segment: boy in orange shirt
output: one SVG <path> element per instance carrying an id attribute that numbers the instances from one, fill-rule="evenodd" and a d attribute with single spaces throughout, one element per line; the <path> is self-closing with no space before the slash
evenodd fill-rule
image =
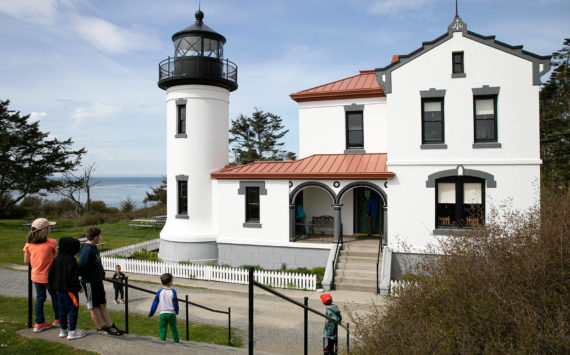
<path id="1" fill-rule="evenodd" d="M 57 223 L 51 222 L 44 218 L 39 218 L 34 220 L 27 238 L 27 242 L 23 248 L 24 254 L 24 262 L 31 265 L 31 279 L 36 290 L 35 317 L 36 322 L 33 331 L 37 333 L 55 326 L 59 328 L 58 301 L 56 293 L 48 282 L 48 272 L 51 264 L 57 251 L 57 244 L 56 240 L 48 237 L 50 231 L 50 227 Z M 51 297 L 54 314 L 54 323 L 46 322 L 43 310 L 46 299 L 46 290 Z"/>

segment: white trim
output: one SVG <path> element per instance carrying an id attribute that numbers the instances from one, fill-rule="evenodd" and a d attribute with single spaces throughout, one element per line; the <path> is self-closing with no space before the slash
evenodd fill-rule
<path id="1" fill-rule="evenodd" d="M 160 239 L 168 241 L 179 242 L 214 242 L 217 240 L 217 236 L 213 235 L 199 236 L 179 236 L 170 234 L 166 236 L 161 236 L 161 238 Z"/>
<path id="2" fill-rule="evenodd" d="M 252 245 L 262 247 L 286 247 L 290 248 L 313 249 L 318 249 L 329 250 L 332 244 L 305 243 L 286 242 L 282 243 L 265 243 L 258 240 L 232 239 L 224 238 L 226 239 L 218 239 L 217 244 L 224 244 L 247 245 Z"/>
<path id="3" fill-rule="evenodd" d="M 387 161 L 386 166 L 419 166 L 442 165 L 451 165 L 455 166 L 459 164 L 464 165 L 541 165 L 543 160 L 532 160 L 528 160 L 475 160 L 471 161 L 467 160 L 456 161 L 458 160 L 450 161 L 428 161 L 430 162 L 422 161 Z"/>

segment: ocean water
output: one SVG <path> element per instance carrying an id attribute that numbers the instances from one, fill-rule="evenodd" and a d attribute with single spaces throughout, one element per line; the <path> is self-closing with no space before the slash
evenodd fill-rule
<path id="1" fill-rule="evenodd" d="M 159 177 L 91 177 L 91 183 L 100 182 L 91 188 L 91 200 L 95 201 L 99 200 L 104 201 L 107 207 L 114 207 L 119 208 L 121 203 L 129 197 L 133 200 L 138 208 L 144 207 L 143 201 L 146 196 L 146 192 L 150 192 L 152 188 L 160 186 L 163 178 Z M 58 200 L 62 198 L 59 195 L 50 193 L 46 197 L 47 199 Z M 82 191 L 82 202 L 85 202 L 85 193 Z M 147 206 L 153 205 L 155 203 L 148 203 Z"/>

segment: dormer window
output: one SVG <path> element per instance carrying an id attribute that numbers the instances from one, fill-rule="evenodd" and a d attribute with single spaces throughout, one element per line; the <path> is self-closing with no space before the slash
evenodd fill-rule
<path id="1" fill-rule="evenodd" d="M 464 69 L 464 52 L 453 52 L 452 55 L 452 78 L 459 78 L 466 77 L 466 75 Z"/>

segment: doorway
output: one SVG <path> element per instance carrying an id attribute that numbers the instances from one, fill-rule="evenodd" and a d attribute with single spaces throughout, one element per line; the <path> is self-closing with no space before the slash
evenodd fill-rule
<path id="1" fill-rule="evenodd" d="M 365 236 L 380 237 L 380 233 L 383 229 L 383 206 L 381 197 L 372 189 L 364 187 L 358 187 L 354 189 L 354 234 L 361 236 Z"/>

